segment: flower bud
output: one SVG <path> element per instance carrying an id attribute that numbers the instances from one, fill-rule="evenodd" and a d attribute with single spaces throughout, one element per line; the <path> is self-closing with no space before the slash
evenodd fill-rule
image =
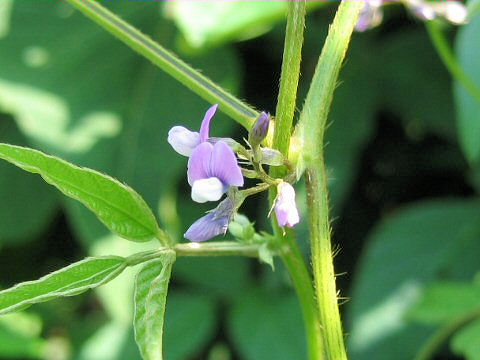
<path id="1" fill-rule="evenodd" d="M 266 137 L 268 133 L 269 126 L 270 120 L 270 116 L 268 113 L 262 112 L 255 122 L 249 134 L 249 138 L 248 138 L 250 145 L 254 148 L 258 146 Z"/>

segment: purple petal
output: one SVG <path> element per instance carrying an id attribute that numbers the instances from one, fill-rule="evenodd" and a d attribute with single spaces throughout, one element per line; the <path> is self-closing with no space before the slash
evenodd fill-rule
<path id="1" fill-rule="evenodd" d="M 200 143 L 200 136 L 198 132 L 193 132 L 182 126 L 173 126 L 168 133 L 168 137 L 167 141 L 174 149 L 178 153 L 184 156 L 188 157 L 192 155 L 193 151 Z"/>
<path id="2" fill-rule="evenodd" d="M 299 216 L 295 201 L 295 189 L 288 183 L 284 182 L 279 184 L 277 189 L 278 193 L 277 198 L 275 204 L 275 212 L 278 224 L 282 227 L 286 226 L 291 227 L 295 226 L 299 221 Z"/>
<path id="3" fill-rule="evenodd" d="M 214 115 L 218 107 L 218 103 L 209 108 L 205 114 L 204 118 L 201 125 L 200 132 L 200 140 L 201 142 L 205 142 L 209 137 L 209 128 L 210 122 Z"/>
<path id="4" fill-rule="evenodd" d="M 184 235 L 185 238 L 191 241 L 199 242 L 208 240 L 218 235 L 225 234 L 228 228 L 228 225 L 233 216 L 234 208 L 234 203 L 228 198 L 219 204 L 217 208 L 193 223 Z"/>
<path id="5" fill-rule="evenodd" d="M 215 177 L 221 180 L 226 186 L 243 186 L 244 182 L 243 176 L 234 153 L 230 147 L 223 141 L 219 141 L 214 144 L 209 167 L 209 177 Z"/>
<path id="6" fill-rule="evenodd" d="M 199 219 L 193 223 L 184 235 L 185 238 L 191 241 L 196 242 L 200 242 L 208 240 L 216 236 L 221 234 L 225 234 L 228 228 L 228 218 L 226 217 L 215 219 L 215 214 L 212 212 L 204 216 Z"/>
<path id="7" fill-rule="evenodd" d="M 191 187 L 196 180 L 204 179 L 211 177 L 208 172 L 210 161 L 212 154 L 214 146 L 207 142 L 203 142 L 196 147 L 188 162 L 188 169 L 187 171 L 188 181 Z"/>

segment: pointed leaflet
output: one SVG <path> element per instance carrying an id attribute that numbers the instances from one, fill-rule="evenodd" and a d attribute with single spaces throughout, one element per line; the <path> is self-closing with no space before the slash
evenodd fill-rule
<path id="1" fill-rule="evenodd" d="M 90 169 L 78 167 L 58 158 L 47 155 L 39 151 L 27 148 L 0 143 L 0 158 L 5 160 L 29 172 L 40 174 L 45 181 L 54 186 L 66 195 L 79 201 L 96 214 L 99 219 L 113 232 L 124 238 L 135 241 L 149 241 L 160 232 L 153 213 L 145 202 L 134 190 L 112 178 Z"/>
<path id="2" fill-rule="evenodd" d="M 58 297 L 71 296 L 76 295 L 87 290 L 101 285 L 111 280 L 121 273 L 127 265 L 125 258 L 114 256 L 107 257 L 87 258 L 81 261 L 77 262 L 43 277 L 35 281 L 25 282 L 17 285 L 11 288 L 0 292 L 0 315 L 21 309 L 33 304 L 50 300 Z"/>
<path id="3" fill-rule="evenodd" d="M 162 360 L 162 343 L 163 327 L 167 293 L 171 272 L 172 266 L 175 260 L 175 252 L 169 252 L 164 254 L 159 258 L 146 263 L 137 276 L 135 286 L 135 315 L 134 319 L 135 339 L 144 360 Z"/>

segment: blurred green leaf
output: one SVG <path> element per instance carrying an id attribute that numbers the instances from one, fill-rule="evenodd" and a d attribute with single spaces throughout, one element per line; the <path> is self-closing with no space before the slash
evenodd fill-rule
<path id="1" fill-rule="evenodd" d="M 422 28 L 408 31 L 398 31 L 389 36 L 374 49 L 377 53 L 376 62 L 373 66 L 365 67 L 372 78 L 376 78 L 381 104 L 401 117 L 408 135 L 418 136 L 426 132 L 432 132 L 451 140 L 455 139 L 455 120 L 454 105 L 451 94 L 451 77 L 441 62 L 426 33 Z M 422 54 L 422 56 L 415 56 L 412 52 L 413 48 L 417 54 Z"/>
<path id="2" fill-rule="evenodd" d="M 451 340 L 450 345 L 453 351 L 460 356 L 464 356 L 468 360 L 480 360 L 480 321 L 478 320 L 466 326 L 453 335 Z"/>
<path id="3" fill-rule="evenodd" d="M 200 352 L 203 346 L 212 340 L 216 326 L 216 313 L 215 304 L 212 298 L 204 294 L 193 292 L 186 293 L 172 292 L 169 296 L 165 319 L 164 348 L 165 358 L 169 360 L 178 360 L 189 359 Z"/>
<path id="4" fill-rule="evenodd" d="M 206 46 L 218 45 L 227 41 L 244 40 L 258 36 L 268 31 L 275 22 L 285 17 L 287 6 L 287 2 L 271 2 L 267 3 L 257 2 L 230 2 L 226 3 L 214 2 L 203 3 L 187 2 L 173 2 L 165 4 L 164 12 L 168 17 L 172 18 L 183 34 L 189 45 L 195 48 L 200 48 Z"/>
<path id="5" fill-rule="evenodd" d="M 228 42 L 251 39 L 267 32 L 279 21 L 284 20 L 287 9 L 287 2 L 277 2 L 209 2 L 205 3 L 185 2 L 175 2 L 165 3 L 164 14 L 174 21 L 191 47 L 196 48 L 215 46 Z M 307 2 L 307 9 L 312 9 L 326 4 L 320 1 Z"/>
<path id="6" fill-rule="evenodd" d="M 190 286 L 208 289 L 211 293 L 224 296 L 233 297 L 245 291 L 250 282 L 249 269 L 249 263 L 247 259 L 238 257 L 222 257 L 200 258 L 180 257 L 177 261 L 174 272 L 176 278 L 186 283 Z"/>
<path id="7" fill-rule="evenodd" d="M 228 317 L 228 327 L 233 341 L 243 358 L 247 360 L 264 360 L 273 359 L 280 360 L 303 359 L 307 358 L 305 342 L 300 310 L 297 300 L 294 295 L 256 293 L 250 290 L 249 296 L 239 298 Z"/>
<path id="8" fill-rule="evenodd" d="M 215 330 L 216 316 L 213 299 L 205 295 L 194 293 L 181 293 L 173 291 L 168 296 L 168 304 L 165 315 L 164 346 L 164 355 L 167 360 L 182 360 L 189 359 L 203 350 L 202 346 L 211 341 Z M 140 360 L 141 356 L 135 343 L 133 331 L 130 324 L 122 322 L 112 321 L 101 328 L 86 342 L 77 358 L 79 360 Z M 121 294 L 111 294 L 111 296 L 124 296 Z"/>
<path id="9" fill-rule="evenodd" d="M 51 220 L 58 205 L 57 195 L 55 191 L 48 186 L 39 178 L 26 175 L 23 171 L 12 166 L 4 162 L 0 162 L 0 245 L 18 245 L 32 239 L 45 229 Z M 25 140 L 11 119 L 4 119 L 0 117 L 0 141 L 21 145 L 25 145 Z M 34 206 L 27 205 L 34 204 Z"/>
<path id="10" fill-rule="evenodd" d="M 418 303 L 409 311 L 408 316 L 409 319 L 423 323 L 436 325 L 451 321 L 477 308 L 480 308 L 480 286 L 474 284 L 464 283 L 436 283 L 427 287 Z"/>
<path id="11" fill-rule="evenodd" d="M 0 4 L 0 38 L 6 36 L 9 30 L 10 24 L 10 17 L 11 9 L 13 4 L 13 0 L 3 0 Z"/>
<path id="12" fill-rule="evenodd" d="M 73 296 L 101 285 L 113 279 L 124 270 L 127 265 L 125 259 L 120 257 L 111 256 L 107 257 L 87 258 L 81 261 L 77 262 L 43 277 L 35 281 L 26 282 L 19 284 L 12 288 L 0 291 L 0 315 L 27 307 L 33 304 L 50 300 L 58 297 Z"/>
<path id="13" fill-rule="evenodd" d="M 0 317 L 0 358 L 11 359 L 28 359 L 32 358 L 37 359 L 42 358 L 46 345 L 46 341 L 39 337 L 41 329 L 41 320 L 35 316 L 19 312 Z"/>
<path id="14" fill-rule="evenodd" d="M 420 297 L 426 285 L 441 278 L 445 281 L 471 278 L 478 269 L 478 260 L 474 254 L 480 251 L 480 202 L 444 200 L 419 203 L 392 214 L 373 230 L 358 269 L 354 287 L 351 297 L 356 300 L 349 303 L 349 346 L 352 359 L 366 359 L 371 360 L 388 358 L 392 360 L 401 360 L 412 357 L 418 347 L 429 333 L 430 329 L 410 326 L 406 318 L 407 312 Z"/>
<path id="15" fill-rule="evenodd" d="M 138 351 L 138 349 L 133 338 L 133 331 L 130 325 L 121 322 L 111 321 L 96 331 L 84 344 L 75 358 L 77 360 L 140 360 L 142 359 Z"/>
<path id="16" fill-rule="evenodd" d="M 162 349 L 164 316 L 165 312 L 166 302 L 172 267 L 175 260 L 175 255 L 172 251 L 171 253 L 166 253 L 159 258 L 148 262 L 144 265 L 138 274 L 135 283 L 135 315 L 134 319 L 135 339 L 138 345 L 144 360 L 159 360 L 163 359 L 163 347 Z"/>
<path id="17" fill-rule="evenodd" d="M 472 162 L 478 162 L 480 159 L 480 104 L 458 81 L 455 85 L 455 97 L 458 122 L 458 135 L 461 146 L 468 160 Z M 456 42 L 456 52 L 460 65 L 475 84 L 480 88 L 480 45 L 478 41 L 478 34 L 480 30 L 480 17 L 477 16 L 468 24 L 459 29 Z"/>
<path id="18" fill-rule="evenodd" d="M 46 155 L 36 150 L 5 144 L 0 144 L 0 158 L 5 160 L 29 172 L 40 174 L 45 181 L 54 186 L 66 195 L 79 201 L 95 213 L 100 220 L 112 231 L 125 238 L 134 241 L 149 241 L 160 232 L 154 216 L 147 204 L 134 190 L 112 178 L 90 169 L 78 167 L 58 158 Z"/>

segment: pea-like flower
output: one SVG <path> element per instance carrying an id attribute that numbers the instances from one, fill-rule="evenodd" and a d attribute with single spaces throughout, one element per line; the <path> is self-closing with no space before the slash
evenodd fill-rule
<path id="1" fill-rule="evenodd" d="M 225 234 L 228 228 L 228 226 L 234 214 L 234 203 L 230 198 L 226 198 L 213 210 L 193 223 L 184 235 L 185 238 L 194 242 L 200 242 L 208 240 L 216 236 Z"/>
<path id="2" fill-rule="evenodd" d="M 208 140 L 210 123 L 218 107 L 217 103 L 208 109 L 201 124 L 200 131 L 198 132 L 191 131 L 182 126 L 175 126 L 169 130 L 167 142 L 174 148 L 175 151 L 184 156 L 190 157 L 197 146 Z"/>
<path id="3" fill-rule="evenodd" d="M 285 182 L 281 182 L 277 187 L 277 199 L 276 197 L 274 208 L 278 224 L 282 227 L 286 226 L 290 228 L 298 224 L 299 220 L 299 214 L 296 206 L 295 197 L 295 191 L 293 187 L 289 183 Z"/>
<path id="4" fill-rule="evenodd" d="M 201 203 L 208 201 L 216 201 L 220 199 L 224 193 L 226 193 L 231 186 L 243 186 L 244 182 L 243 176 L 235 155 L 231 149 L 224 141 L 220 140 L 213 145 L 208 142 L 203 142 L 196 147 L 188 162 L 188 182 L 192 187 L 191 196 L 194 201 Z"/>
<path id="5" fill-rule="evenodd" d="M 437 18 L 441 18 L 455 25 L 461 25 L 468 22 L 468 11 L 464 4 L 457 1 L 440 1 L 442 2 L 419 0 L 403 0 L 398 2 L 405 4 L 412 14 L 421 20 L 426 21 L 432 20 Z M 383 13 L 382 6 L 389 2 L 385 0 L 364 0 L 364 5 L 361 11 L 356 27 L 356 31 L 362 32 L 379 25 L 383 17 Z"/>

